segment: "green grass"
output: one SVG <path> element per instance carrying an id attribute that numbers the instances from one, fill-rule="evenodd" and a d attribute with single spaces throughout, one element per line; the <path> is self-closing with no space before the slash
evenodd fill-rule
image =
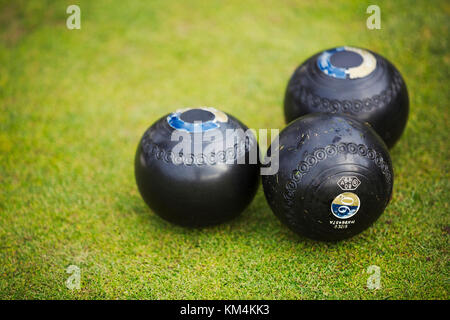
<path id="1" fill-rule="evenodd" d="M 356 1 L 314 1 L 306 3 L 294 1 L 75 1 L 81 6 L 82 30 L 66 29 L 66 8 L 72 1 L 0 1 L 0 299 L 132 299 L 215 298 L 287 299 L 449 299 L 449 196 L 449 42 L 450 6 L 448 2 L 376 1 L 381 8 L 382 29 L 370 31 L 365 27 L 367 3 Z M 160 219 L 148 209 L 138 194 L 133 175 L 133 157 L 140 136 L 149 125 L 165 113 L 184 106 L 211 105 L 231 113 L 253 128 L 283 128 L 282 100 L 287 81 L 298 64 L 318 50 L 344 44 L 367 47 L 389 58 L 403 74 L 409 89 L 412 113 L 401 141 L 391 150 L 396 177 L 393 199 L 382 217 L 369 229 L 355 238 L 335 244 L 320 243 L 298 237 L 281 224 L 268 208 L 261 187 L 249 208 L 236 220 L 213 228 L 192 230 L 174 226 Z M 66 268 L 73 263 L 81 268 L 81 290 L 66 289 Z M 371 264 L 381 267 L 381 290 L 367 289 L 367 269 Z"/>

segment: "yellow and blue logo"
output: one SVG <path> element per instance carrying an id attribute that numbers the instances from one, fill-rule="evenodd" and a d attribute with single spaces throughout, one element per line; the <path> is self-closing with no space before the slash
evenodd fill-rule
<path id="1" fill-rule="evenodd" d="M 343 219 L 347 219 L 351 217 L 357 213 L 360 207 L 360 200 L 358 196 L 354 193 L 350 192 L 344 192 L 335 197 L 331 204 L 331 211 L 336 218 Z"/>

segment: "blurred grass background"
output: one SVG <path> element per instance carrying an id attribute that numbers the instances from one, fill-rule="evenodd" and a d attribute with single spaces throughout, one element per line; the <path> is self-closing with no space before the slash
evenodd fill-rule
<path id="1" fill-rule="evenodd" d="M 201 299 L 449 299 L 449 118 L 449 27 L 450 3 L 446 1 L 376 1 L 224 1 L 10 1 L 0 0 L 0 299 L 137 299 Z M 133 157 L 139 139 L 147 127 L 165 113 L 184 106 L 210 105 L 231 113 L 252 128 L 283 128 L 282 101 L 286 84 L 295 67 L 311 55 L 326 48 L 347 44 L 369 48 L 389 58 L 402 73 L 409 88 L 411 112 L 407 130 L 392 152 L 396 176 L 393 200 L 382 217 L 368 230 L 353 239 L 335 244 L 315 242 L 296 236 L 280 223 L 271 212 L 260 189 L 254 201 L 241 217 L 227 224 L 202 230 L 190 230 L 170 225 L 149 211 L 138 194 L 133 175 Z M 81 268 L 81 290 L 66 289 L 66 268 L 73 263 Z M 67 30 L 66 9 L 72 3 L 81 7 L 81 30 Z M 381 30 L 368 30 L 366 9 L 372 3 L 381 7 Z M 367 269 L 371 264 L 381 267 L 381 290 L 367 289 Z"/>

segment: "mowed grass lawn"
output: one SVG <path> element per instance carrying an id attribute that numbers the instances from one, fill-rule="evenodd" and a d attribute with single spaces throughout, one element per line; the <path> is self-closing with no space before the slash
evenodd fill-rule
<path id="1" fill-rule="evenodd" d="M 368 30 L 366 8 L 371 3 L 362 1 L 76 1 L 81 9 L 81 30 L 67 30 L 66 25 L 66 7 L 74 1 L 1 1 L 0 10 L 0 298 L 5 299 L 217 299 L 449 299 L 449 293 L 449 79 L 449 26 L 450 4 L 445 2 L 376 1 L 381 9 L 381 30 Z M 380 53 L 392 61 L 404 76 L 409 89 L 411 109 L 408 125 L 402 138 L 392 151 L 395 179 L 393 199 L 382 217 L 369 229 L 352 239 L 337 243 L 320 243 L 297 236 L 280 223 L 271 211 L 260 188 L 254 201 L 239 218 L 220 226 L 199 230 L 184 229 L 165 222 L 149 210 L 139 195 L 134 179 L 133 160 L 138 141 L 147 127 L 161 116 L 180 107 L 205 105 L 214 106 L 234 115 L 252 128 L 284 128 L 282 104 L 286 84 L 295 67 L 311 55 L 326 48 L 345 44 L 365 47 Z M 69 264 L 81 268 L 81 289 L 69 290 L 65 283 Z M 367 288 L 367 268 L 372 265 L 380 266 L 381 288 L 374 290 Z"/>

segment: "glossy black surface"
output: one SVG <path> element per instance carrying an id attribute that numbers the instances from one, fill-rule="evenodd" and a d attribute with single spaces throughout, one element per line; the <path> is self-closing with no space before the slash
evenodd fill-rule
<path id="1" fill-rule="evenodd" d="M 340 79 L 331 77 L 323 73 L 317 66 L 316 60 L 321 53 L 314 55 L 297 68 L 290 80 L 285 93 L 284 106 L 285 119 L 287 123 L 304 115 L 315 112 L 326 112 L 351 115 L 361 121 L 370 123 L 375 130 L 385 142 L 389 148 L 393 147 L 403 133 L 407 122 L 409 110 L 409 100 L 406 85 L 398 70 L 385 58 L 371 51 L 377 62 L 375 70 L 368 76 L 357 79 Z M 330 60 L 340 66 L 350 67 L 355 65 L 355 52 L 337 52 Z"/>
<path id="2" fill-rule="evenodd" d="M 164 115 L 145 132 L 138 146 L 135 158 L 135 177 L 141 195 L 150 208 L 161 217 L 173 223 L 185 226 L 199 227 L 217 224 L 228 220 L 240 214 L 252 200 L 257 190 L 259 182 L 259 164 L 249 164 L 248 158 L 249 152 L 258 152 L 257 140 L 247 139 L 239 139 L 230 147 L 226 147 L 222 140 L 204 141 L 199 142 L 194 137 L 194 133 L 187 134 L 191 139 L 191 153 L 182 152 L 177 154 L 172 153 L 173 148 L 180 141 L 171 141 L 171 134 L 176 130 L 169 126 Z M 218 131 L 225 134 L 225 129 L 248 128 L 232 116 L 228 115 L 228 122 L 220 124 L 219 128 L 208 131 L 210 135 Z M 189 111 L 180 118 L 191 121 L 210 120 L 212 115 L 205 113 L 201 114 L 194 111 Z M 205 148 L 214 142 L 218 152 L 207 153 Z M 240 157 L 246 157 L 246 164 L 238 164 Z M 241 152 L 235 151 L 240 148 Z"/>
<path id="3" fill-rule="evenodd" d="M 393 185 L 393 173 L 391 161 L 387 148 L 379 136 L 368 126 L 348 116 L 319 113 L 304 116 L 290 123 L 279 135 L 279 170 L 277 174 L 262 177 L 265 195 L 273 211 L 280 220 L 296 233 L 316 240 L 334 241 L 348 238 L 361 232 L 374 223 L 384 210 L 391 197 Z M 335 217 L 330 206 L 335 198 L 346 191 L 356 194 L 360 200 L 359 210 L 351 217 L 344 219 Z M 356 177 L 360 184 L 355 190 L 343 190 L 338 183 L 344 177 Z M 271 146 L 267 152 L 275 156 Z"/>

